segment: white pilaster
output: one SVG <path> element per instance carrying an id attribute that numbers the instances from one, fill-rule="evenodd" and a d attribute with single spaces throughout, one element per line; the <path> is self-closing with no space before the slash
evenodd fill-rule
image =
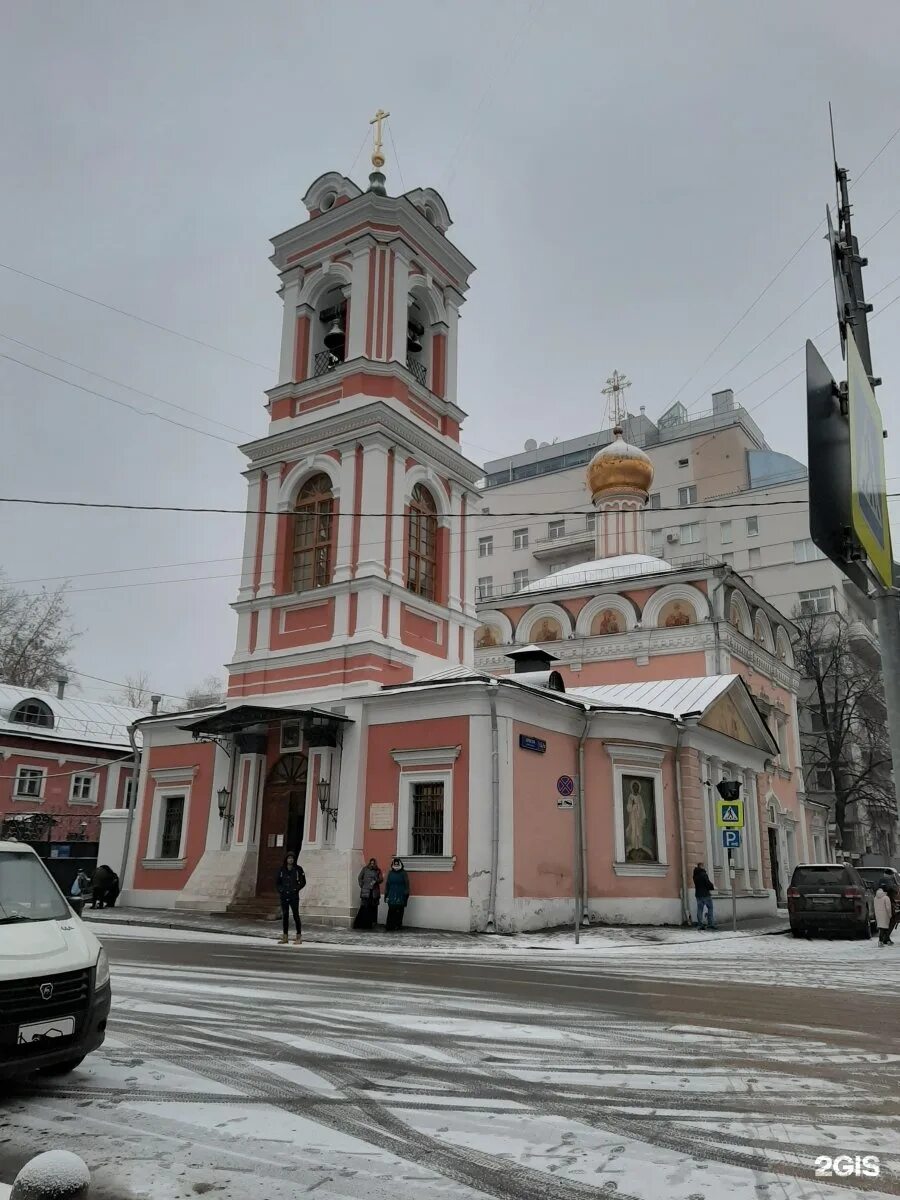
<path id="1" fill-rule="evenodd" d="M 240 586 L 237 599 L 241 601 L 253 598 L 253 585 L 258 518 L 261 472 L 257 470 L 247 474 L 247 493 L 245 526 L 242 557 Z"/>
<path id="2" fill-rule="evenodd" d="M 396 243 L 391 246 L 393 253 L 393 279 L 392 350 L 391 359 L 406 366 L 406 336 L 408 320 L 409 265 L 410 259 L 408 249 L 401 243 Z"/>
<path id="3" fill-rule="evenodd" d="M 448 582 L 448 609 L 459 613 L 462 609 L 461 598 L 461 562 L 463 542 L 463 533 L 461 515 L 461 493 L 457 484 L 451 483 L 450 490 L 450 506 L 451 518 L 449 528 Z"/>
<path id="4" fill-rule="evenodd" d="M 363 453 L 362 487 L 359 511 L 364 514 L 360 523 L 360 538 L 357 577 L 365 576 L 386 577 L 385 555 L 386 518 L 383 516 L 387 502 L 388 460 L 389 443 L 380 437 L 365 441 Z"/>
<path id="5" fill-rule="evenodd" d="M 366 329 L 367 325 L 369 286 L 369 250 L 377 244 L 372 236 L 366 235 L 354 241 L 350 247 L 352 255 L 351 264 L 351 283 L 350 316 L 347 338 L 346 359 L 360 358 L 365 356 Z"/>
<path id="6" fill-rule="evenodd" d="M 406 500 L 406 469 L 404 454 L 396 447 L 394 461 L 394 475 L 392 495 L 391 552 L 391 563 L 388 577 L 392 582 L 404 587 L 406 582 L 404 574 L 405 534 L 404 512 Z"/>
<path id="7" fill-rule="evenodd" d="M 700 771 L 703 802 L 702 807 L 703 811 L 706 863 L 711 871 L 715 865 L 713 845 L 712 807 L 711 794 L 712 764 L 708 755 L 700 754 Z"/>
<path id="8" fill-rule="evenodd" d="M 302 268 L 295 268 L 282 275 L 283 285 L 281 293 L 283 301 L 283 321 L 278 378 L 279 385 L 292 381 L 294 377 L 294 358 L 296 334 L 297 308 L 303 277 Z"/>
<path id="9" fill-rule="evenodd" d="M 352 534 L 354 525 L 353 513 L 357 511 L 357 499 L 355 491 L 356 453 L 356 442 L 342 443 L 338 448 L 341 454 L 340 479 L 340 506 L 333 578 L 335 583 L 346 581 L 351 575 Z"/>
<path id="10" fill-rule="evenodd" d="M 445 400 L 457 404 L 458 325 L 459 321 L 459 306 L 462 302 L 462 296 L 448 288 L 445 292 L 445 303 L 447 327 L 446 359 L 445 368 Z"/>
<path id="11" fill-rule="evenodd" d="M 280 465 L 264 469 L 267 480 L 266 501 L 266 514 L 264 518 L 260 582 L 256 595 L 261 598 L 271 597 L 276 593 L 274 584 L 276 564 L 275 560 L 278 514 L 278 497 L 280 482 Z"/>

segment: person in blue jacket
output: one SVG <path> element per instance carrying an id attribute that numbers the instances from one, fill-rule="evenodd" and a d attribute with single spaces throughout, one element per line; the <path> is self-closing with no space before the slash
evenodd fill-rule
<path id="1" fill-rule="evenodd" d="M 280 900 L 282 913 L 283 933 L 280 939 L 281 944 L 288 944 L 289 912 L 293 917 L 296 931 L 295 944 L 302 944 L 302 931 L 299 910 L 300 891 L 306 886 L 305 873 L 297 861 L 294 852 L 289 851 L 286 855 L 282 866 L 277 875 L 276 887 Z"/>
<path id="2" fill-rule="evenodd" d="M 388 908 L 388 912 L 385 925 L 386 931 L 396 931 L 402 927 L 405 908 L 408 902 L 410 891 L 409 878 L 401 859 L 395 858 L 392 862 L 386 881 L 385 897 Z"/>

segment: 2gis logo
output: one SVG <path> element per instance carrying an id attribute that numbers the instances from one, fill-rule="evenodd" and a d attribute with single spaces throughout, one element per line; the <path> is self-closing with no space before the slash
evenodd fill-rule
<path id="1" fill-rule="evenodd" d="M 843 1178 L 854 1177 L 877 1178 L 880 1174 L 880 1161 L 877 1155 L 855 1155 L 843 1154 L 835 1157 L 829 1156 L 820 1156 L 815 1159 L 815 1177 L 836 1177 Z"/>

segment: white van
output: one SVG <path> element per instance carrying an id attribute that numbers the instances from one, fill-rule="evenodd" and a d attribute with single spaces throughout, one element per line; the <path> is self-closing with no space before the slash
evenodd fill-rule
<path id="1" fill-rule="evenodd" d="M 77 1067 L 86 1055 L 104 1042 L 110 1004 L 110 973 L 106 952 L 73 909 L 33 849 L 19 842 L 0 841 L 0 1081 L 37 1071 L 61 1075 Z"/>

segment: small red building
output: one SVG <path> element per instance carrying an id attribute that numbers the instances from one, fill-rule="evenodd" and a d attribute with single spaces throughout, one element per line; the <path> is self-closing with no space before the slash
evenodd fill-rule
<path id="1" fill-rule="evenodd" d="M 100 815 L 104 809 L 125 808 L 130 802 L 132 751 L 127 728 L 145 713 L 128 707 L 64 696 L 66 680 L 60 679 L 56 693 L 0 684 L 0 823 L 13 824 L 15 819 L 36 813 L 53 817 L 48 839 L 57 842 L 76 840 L 99 841 Z"/>

